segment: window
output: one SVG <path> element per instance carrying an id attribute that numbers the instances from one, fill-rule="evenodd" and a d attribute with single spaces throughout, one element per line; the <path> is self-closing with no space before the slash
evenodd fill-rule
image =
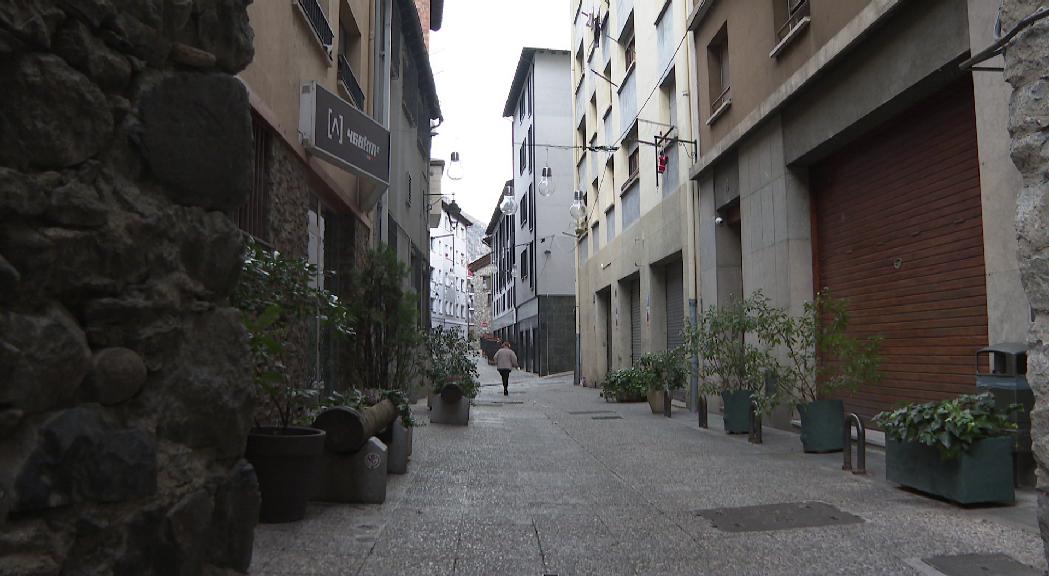
<path id="1" fill-rule="evenodd" d="M 600 235 L 599 237 L 600 226 L 599 222 L 594 222 L 591 228 L 591 232 L 590 237 L 593 243 L 592 251 L 595 255 L 599 251 L 600 247 Z"/>
<path id="2" fill-rule="evenodd" d="M 529 248 L 527 247 L 521 252 L 521 278 L 525 279 L 529 277 L 529 265 L 530 261 L 529 256 Z"/>
<path id="3" fill-rule="evenodd" d="M 522 200 L 520 205 L 521 215 L 521 227 L 525 227 L 529 220 L 529 216 L 530 203 L 529 201 L 530 193 L 526 193 Z M 531 184 L 530 189 L 531 191 Z"/>
<path id="4" fill-rule="evenodd" d="M 626 44 L 624 49 L 625 67 L 626 74 L 628 73 L 634 65 L 636 60 L 635 39 L 632 35 Z"/>
<path id="5" fill-rule="evenodd" d="M 708 83 L 710 91 L 711 109 L 711 122 L 716 118 L 716 114 L 730 103 L 729 97 L 731 85 L 727 23 L 721 27 L 708 46 Z"/>
<path id="6" fill-rule="evenodd" d="M 769 56 L 775 58 L 807 27 L 810 21 L 810 5 L 809 0 L 773 0 L 773 7 L 776 45 Z"/>
<path id="7" fill-rule="evenodd" d="M 527 163 L 528 135 L 526 134 L 524 139 L 521 143 L 519 151 L 519 172 L 522 174 L 526 171 Z"/>
<path id="8" fill-rule="evenodd" d="M 615 208 L 611 206 L 605 213 L 606 239 L 606 246 L 610 244 L 615 236 Z"/>
<path id="9" fill-rule="evenodd" d="M 622 216 L 622 225 L 624 231 L 640 218 L 640 184 L 636 182 L 621 196 Z"/>
<path id="10" fill-rule="evenodd" d="M 409 174 L 407 174 L 407 192 L 405 200 L 407 206 L 412 206 L 413 186 L 412 176 Z"/>
<path id="11" fill-rule="evenodd" d="M 628 160 L 628 181 L 638 177 L 639 173 L 639 158 L 640 148 L 636 147 L 629 155 Z"/>

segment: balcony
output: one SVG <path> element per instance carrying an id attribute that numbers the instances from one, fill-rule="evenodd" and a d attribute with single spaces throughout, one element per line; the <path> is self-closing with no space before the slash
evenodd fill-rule
<path id="1" fill-rule="evenodd" d="M 339 84 L 349 97 L 351 102 L 359 109 L 363 111 L 365 102 L 365 95 L 359 83 L 356 78 L 352 68 L 345 56 L 340 55 L 338 59 L 338 76 Z"/>
<path id="2" fill-rule="evenodd" d="M 317 0 L 297 0 L 298 5 L 303 15 L 310 25 L 317 39 L 330 57 L 333 45 L 334 33 L 328 21 L 324 10 Z"/>

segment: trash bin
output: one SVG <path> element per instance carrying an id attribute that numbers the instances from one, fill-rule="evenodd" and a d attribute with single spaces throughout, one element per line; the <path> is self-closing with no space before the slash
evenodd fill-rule
<path id="1" fill-rule="evenodd" d="M 1014 474 L 1015 483 L 1019 486 L 1035 486 L 1035 465 L 1032 452 L 1031 427 L 1030 414 L 1034 404 L 1034 396 L 1026 378 L 1027 364 L 1027 345 L 1023 343 L 1002 343 L 985 348 L 977 352 L 977 390 L 981 393 L 989 392 L 994 396 L 999 407 L 1005 408 L 1013 404 L 1020 404 L 1023 409 L 1013 414 L 1012 418 L 1017 427 L 1013 448 Z"/>

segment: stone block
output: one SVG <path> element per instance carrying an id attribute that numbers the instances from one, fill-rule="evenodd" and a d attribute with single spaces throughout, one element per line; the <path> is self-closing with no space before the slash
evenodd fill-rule
<path id="1" fill-rule="evenodd" d="M 383 434 L 382 439 L 387 445 L 388 451 L 388 464 L 387 471 L 391 474 L 406 474 L 408 470 L 408 462 L 411 451 L 412 437 L 411 429 L 405 427 L 398 417 Z"/>
<path id="2" fill-rule="evenodd" d="M 95 81 L 104 91 L 118 91 L 127 87 L 131 76 L 131 65 L 127 58 L 108 47 L 100 39 L 93 35 L 87 25 L 75 20 L 70 20 L 58 33 L 55 41 L 56 52 L 71 65 Z"/>
<path id="3" fill-rule="evenodd" d="M 118 404 L 134 397 L 141 389 L 147 379 L 147 369 L 143 360 L 137 353 L 127 348 L 115 347 L 101 350 L 94 355 L 91 372 L 83 387 L 89 398 L 104 405 Z"/>
<path id="4" fill-rule="evenodd" d="M 321 477 L 315 500 L 331 502 L 381 504 L 386 500 L 388 457 L 387 446 L 378 439 L 373 437 L 357 452 L 349 454 L 338 454 L 326 451 L 323 457 Z"/>
<path id="5" fill-rule="evenodd" d="M 457 426 L 467 426 L 469 422 L 470 408 L 471 402 L 469 398 L 463 397 L 454 402 L 448 402 L 444 400 L 439 396 L 433 396 L 431 405 L 430 422 L 434 424 L 441 424 Z"/>
<path id="6" fill-rule="evenodd" d="M 155 177 L 165 185 L 171 200 L 179 204 L 215 210 L 230 210 L 237 207 L 246 199 L 251 187 L 253 136 L 247 94 L 243 84 L 235 78 L 218 74 L 208 75 L 181 73 L 159 79 L 142 97 L 140 112 L 143 128 L 142 142 L 146 159 Z"/>
<path id="7" fill-rule="evenodd" d="M 59 23 L 64 19 L 64 13 L 47 0 L 10 0 L 0 3 L 0 28 L 10 30 L 12 34 L 21 40 L 37 47 L 46 48 L 50 46 L 51 40 Z"/>
<path id="8" fill-rule="evenodd" d="M 28 412 L 43 412 L 70 400 L 88 372 L 91 356 L 84 334 L 68 312 L 56 304 L 51 304 L 40 310 L 31 312 L 16 312 L 12 310 L 0 312 L 0 379 L 4 384 L 0 391 L 0 404 Z"/>
<path id="9" fill-rule="evenodd" d="M 54 169 L 77 165 L 97 155 L 109 141 L 113 128 L 113 118 L 104 94 L 85 75 L 74 69 L 61 58 L 51 54 L 23 54 L 12 59 L 0 61 L 0 83 L 5 87 L 0 93 L 0 164 L 17 168 Z"/>

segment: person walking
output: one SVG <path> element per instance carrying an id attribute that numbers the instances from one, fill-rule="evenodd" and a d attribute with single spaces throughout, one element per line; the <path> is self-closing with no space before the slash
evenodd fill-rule
<path id="1" fill-rule="evenodd" d="M 513 368 L 518 368 L 518 360 L 516 355 L 510 346 L 510 342 L 504 342 L 499 350 L 495 353 L 494 357 L 498 371 L 501 375 L 504 392 L 504 396 L 508 395 L 508 384 L 509 376 Z"/>

